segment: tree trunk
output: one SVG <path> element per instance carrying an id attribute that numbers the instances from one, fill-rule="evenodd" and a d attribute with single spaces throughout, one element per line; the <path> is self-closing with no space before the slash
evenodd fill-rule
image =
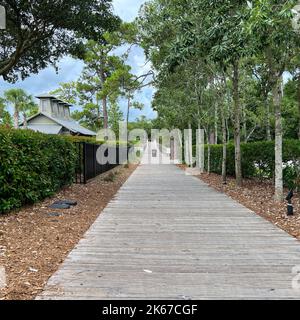
<path id="1" fill-rule="evenodd" d="M 211 162 L 210 164 L 211 160 L 210 162 L 211 158 L 211 150 L 210 135 L 209 128 L 207 131 L 207 144 L 208 148 L 207 151 L 208 149 L 207 158 L 207 173 L 210 174 L 211 168 L 210 169 L 211 165 L 210 167 Z"/>
<path id="2" fill-rule="evenodd" d="M 14 116 L 14 128 L 17 129 L 19 128 L 19 111 L 17 106 L 15 106 L 14 114 L 13 118 Z"/>
<path id="3" fill-rule="evenodd" d="M 300 140 L 300 73 L 298 76 L 298 88 L 297 92 L 298 106 L 299 117 L 298 128 L 298 137 Z"/>
<path id="4" fill-rule="evenodd" d="M 282 146 L 283 142 L 282 133 L 282 129 L 281 106 L 282 95 L 281 86 L 281 77 L 276 83 L 273 89 L 273 101 L 275 113 L 275 195 L 274 197 L 276 201 L 283 201 L 283 173 L 282 152 Z"/>
<path id="5" fill-rule="evenodd" d="M 270 115 L 270 105 L 268 101 L 268 100 L 267 96 L 265 100 L 266 106 L 266 135 L 267 141 L 271 141 L 272 140 L 271 133 Z"/>
<path id="6" fill-rule="evenodd" d="M 192 169 L 193 165 L 193 139 L 192 126 L 189 122 L 189 131 L 190 129 L 189 134 L 190 132 L 189 139 L 189 158 L 190 166 Z"/>
<path id="7" fill-rule="evenodd" d="M 108 119 L 107 102 L 107 96 L 104 96 L 102 99 L 103 116 L 104 120 L 104 129 L 108 129 Z M 103 68 L 101 68 L 100 74 L 102 85 L 102 91 L 104 86 L 104 85 L 106 81 L 106 76 L 104 72 Z"/>
<path id="8" fill-rule="evenodd" d="M 197 160 L 201 175 L 204 172 L 205 156 L 204 144 L 205 144 L 204 140 L 203 131 L 201 131 L 201 124 L 199 120 L 198 127 L 197 146 Z"/>
<path id="9" fill-rule="evenodd" d="M 96 94 L 96 100 L 97 110 L 98 126 L 97 124 L 99 130 L 101 127 L 101 113 L 99 99 L 98 94 Z"/>
<path id="10" fill-rule="evenodd" d="M 235 152 L 235 165 L 236 183 L 238 187 L 242 186 L 242 178 L 241 157 L 241 149 L 240 142 L 241 144 L 240 125 L 240 118 L 241 110 L 240 106 L 239 87 L 239 62 L 237 59 L 233 65 L 233 88 L 234 110 L 234 130 Z"/>
<path id="11" fill-rule="evenodd" d="M 227 142 L 230 141 L 230 134 L 229 125 L 228 121 L 229 123 L 228 119 L 224 120 L 226 121 L 226 125 L 227 137 Z"/>
<path id="12" fill-rule="evenodd" d="M 224 111 L 222 111 L 222 137 L 223 149 L 222 168 L 222 180 L 223 184 L 226 184 L 227 182 L 227 167 L 226 169 L 227 161 L 227 138 L 226 125 L 226 121 Z"/>
<path id="13" fill-rule="evenodd" d="M 245 109 L 245 105 L 242 110 L 243 110 L 243 124 L 244 138 L 244 142 L 247 143 L 248 132 L 246 131 L 248 130 L 247 125 L 247 119 Z"/>
<path id="14" fill-rule="evenodd" d="M 23 126 L 26 130 L 28 126 L 27 120 L 27 116 L 25 112 L 23 114 L 24 123 L 23 121 Z"/>
<path id="15" fill-rule="evenodd" d="M 104 129 L 108 129 L 108 119 L 107 104 L 107 97 L 105 97 L 107 96 L 103 97 L 102 102 L 103 111 L 104 125 Z"/>
<path id="16" fill-rule="evenodd" d="M 130 96 L 129 94 L 127 105 L 127 112 L 126 119 L 127 129 L 128 127 L 130 114 L 131 100 Z"/>
<path id="17" fill-rule="evenodd" d="M 215 122 L 215 131 L 214 136 L 215 134 L 215 139 L 214 143 L 217 144 L 218 144 L 218 106 L 219 105 L 215 104 L 215 120 L 214 118 Z"/>

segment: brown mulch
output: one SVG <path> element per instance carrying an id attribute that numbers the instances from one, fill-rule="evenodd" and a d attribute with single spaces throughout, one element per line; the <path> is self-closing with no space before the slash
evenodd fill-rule
<path id="1" fill-rule="evenodd" d="M 43 288 L 50 276 L 55 272 L 66 257 L 83 236 L 104 208 L 135 169 L 136 165 L 129 165 L 129 168 L 120 166 L 112 170 L 113 174 L 109 172 L 98 177 L 85 185 L 75 184 L 66 188 L 53 197 L 35 205 L 23 208 L 19 211 L 0 216 L 0 265 L 5 266 L 7 279 L 7 286 L 4 290 L 0 290 L 0 299 L 17 300 L 33 299 Z M 54 210 L 47 207 L 55 201 L 65 199 L 78 201 L 78 205 L 66 210 Z M 56 212 L 63 214 L 58 217 L 48 215 Z"/>
<path id="2" fill-rule="evenodd" d="M 233 199 L 274 224 L 299 240 L 300 240 L 300 194 L 296 192 L 292 201 L 294 208 L 294 216 L 287 216 L 287 203 L 285 202 L 279 203 L 274 200 L 274 185 L 269 181 L 261 181 L 254 179 L 244 179 L 242 187 L 237 187 L 234 178 L 228 176 L 227 185 L 223 185 L 221 176 L 213 173 L 209 174 L 205 173 L 197 177 L 220 192 L 225 193 Z M 288 194 L 288 190 L 285 190 L 285 194 Z M 183 169 L 184 169 L 184 166 L 178 166 Z"/>

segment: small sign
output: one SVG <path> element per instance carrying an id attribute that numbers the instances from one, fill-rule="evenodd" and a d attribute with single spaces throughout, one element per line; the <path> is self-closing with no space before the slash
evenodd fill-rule
<path id="1" fill-rule="evenodd" d="M 2 30 L 6 29 L 6 12 L 5 7 L 1 6 L 0 7 L 0 30 Z"/>
<path id="2" fill-rule="evenodd" d="M 157 150 L 153 149 L 155 150 L 152 150 L 152 157 L 155 158 L 157 157 Z"/>

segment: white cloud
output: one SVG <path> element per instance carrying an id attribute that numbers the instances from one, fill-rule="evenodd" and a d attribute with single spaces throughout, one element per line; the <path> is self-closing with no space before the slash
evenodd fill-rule
<path id="1" fill-rule="evenodd" d="M 116 14 L 120 16 L 123 20 L 128 21 L 133 21 L 134 19 L 138 14 L 140 8 L 142 4 L 143 4 L 147 1 L 144 0 L 113 0 L 113 3 Z"/>

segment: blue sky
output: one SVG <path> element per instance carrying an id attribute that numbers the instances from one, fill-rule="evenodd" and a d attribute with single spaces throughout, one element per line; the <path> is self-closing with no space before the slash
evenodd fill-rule
<path id="1" fill-rule="evenodd" d="M 4 90 L 14 87 L 22 88 L 32 95 L 37 95 L 43 93 L 47 93 L 57 88 L 61 82 L 67 82 L 77 80 L 81 73 L 84 64 L 81 61 L 75 60 L 69 57 L 63 57 L 59 63 L 59 69 L 58 74 L 52 66 L 40 71 L 38 75 L 33 75 L 23 81 L 20 81 L 14 84 L 9 84 L 1 80 L 0 81 L 0 93 L 2 94 Z M 132 21 L 137 15 L 140 7 L 146 0 L 113 0 L 114 7 L 116 14 L 120 16 L 125 21 Z M 151 102 L 153 94 L 153 88 L 149 87 L 142 90 L 142 92 L 136 95 L 136 100 L 143 103 L 145 107 L 142 111 L 136 110 L 131 110 L 131 120 L 135 120 L 139 116 L 144 115 L 150 118 L 156 117 L 151 108 Z M 132 71 L 136 74 L 141 74 L 149 69 L 150 65 L 145 65 L 145 57 L 142 49 L 134 46 L 129 57 L 128 62 L 132 67 Z M 124 100 L 119 102 L 123 111 L 126 109 Z"/>

